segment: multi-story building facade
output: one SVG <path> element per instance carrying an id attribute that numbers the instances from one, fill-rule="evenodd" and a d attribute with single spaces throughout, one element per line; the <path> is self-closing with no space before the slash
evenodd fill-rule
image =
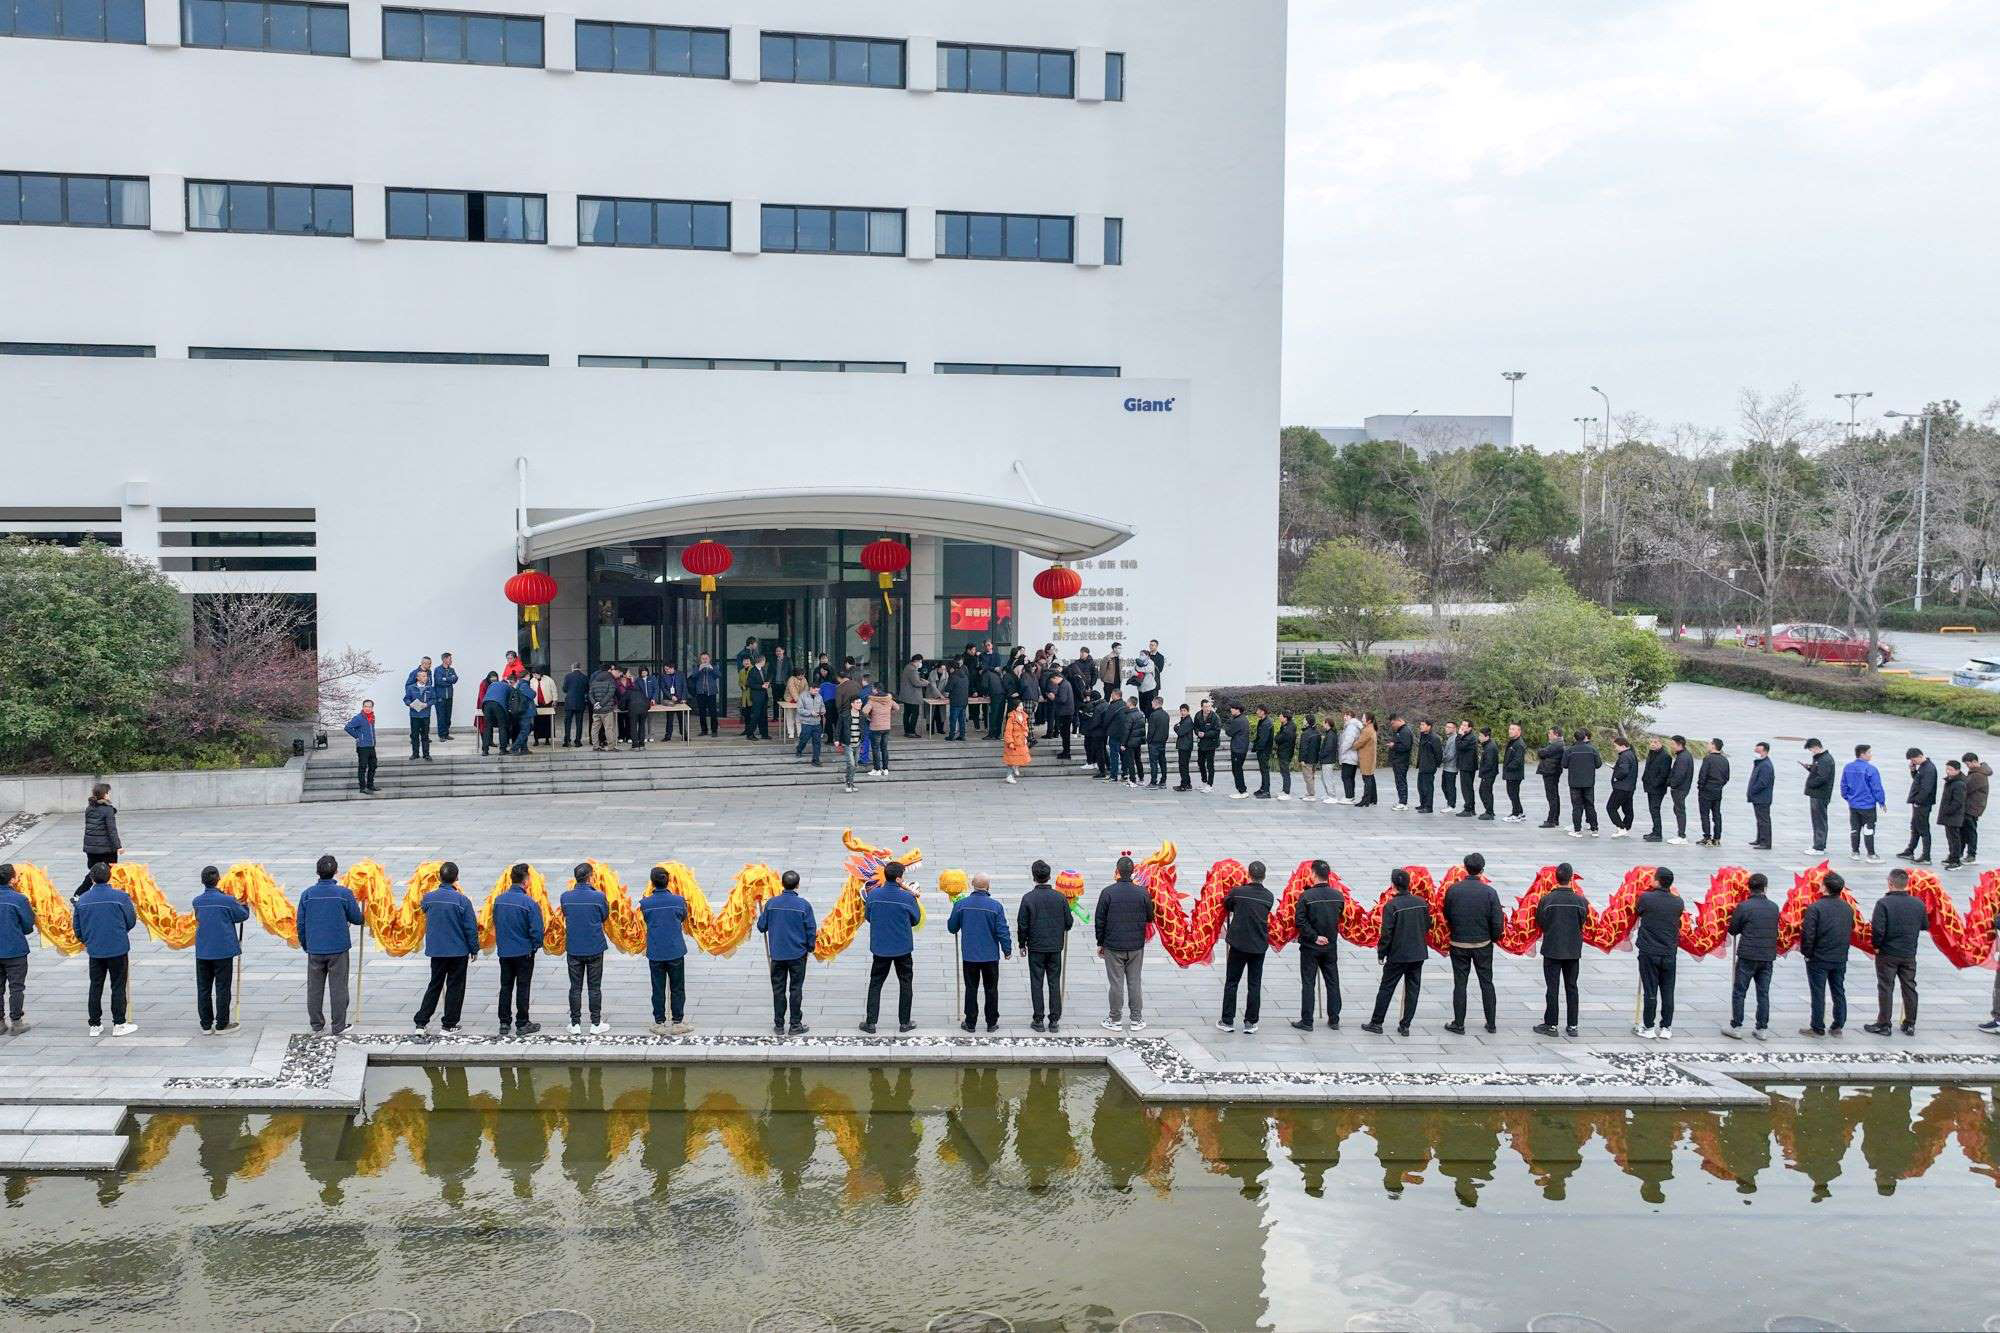
<path id="1" fill-rule="evenodd" d="M 367 648 L 391 667 L 378 692 L 392 699 L 417 655 L 449 650 L 478 670 L 529 637 L 500 586 L 521 567 L 545 568 L 560 584 L 529 654 L 553 663 L 688 661 L 756 634 L 801 656 L 956 651 L 969 638 L 1076 646 L 1161 639 L 1172 686 L 1264 678 L 1274 615 L 1285 22 L 1283 0 L 1022 0 L 1009 6 L 784 0 L 582 0 L 556 13 L 531 0 L 417 7 L 258 0 L 0 0 L 0 532 L 115 541 L 198 594 L 273 590 L 312 598 L 321 645 Z M 857 550 L 887 534 L 914 552 L 886 605 Z M 702 537 L 731 546 L 735 563 L 706 600 L 678 556 Z M 1059 623 L 1030 583 L 1053 560 L 1077 564 L 1085 586 Z"/>

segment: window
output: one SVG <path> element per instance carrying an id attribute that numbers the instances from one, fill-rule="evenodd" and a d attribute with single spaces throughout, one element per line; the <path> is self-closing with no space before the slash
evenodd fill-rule
<path id="1" fill-rule="evenodd" d="M 546 196 L 472 191 L 445 191 L 392 188 L 387 191 L 387 235 L 391 238 L 540 244 L 546 242 Z"/>
<path id="2" fill-rule="evenodd" d="M 542 18 L 403 9 L 383 9 L 383 53 L 384 59 L 525 67 L 544 66 Z"/>
<path id="3" fill-rule="evenodd" d="M 281 0 L 182 0 L 183 46 L 259 50 L 346 57 L 349 53 L 349 11 L 345 5 L 292 3 Z"/>
<path id="4" fill-rule="evenodd" d="M 900 88 L 905 86 L 904 63 L 906 46 L 900 41 L 765 32 L 761 39 L 761 78 L 766 81 Z"/>
<path id="5" fill-rule="evenodd" d="M 578 367 L 704 370 L 740 370 L 902 374 L 907 371 L 904 362 L 874 361 L 796 360 L 773 359 L 613 356 L 579 355 Z"/>
<path id="6" fill-rule="evenodd" d="M 1104 264 L 1114 266 L 1122 264 L 1123 219 L 1119 217 L 1107 217 L 1105 221 L 1104 240 Z"/>
<path id="7" fill-rule="evenodd" d="M 718 29 L 579 21 L 576 25 L 576 68 L 580 71 L 640 73 L 722 79 L 728 77 L 728 31 Z"/>
<path id="8" fill-rule="evenodd" d="M 344 186 L 200 181 L 186 183 L 188 230 L 337 236 L 353 235 L 352 187 Z"/>
<path id="9" fill-rule="evenodd" d="M 144 43 L 144 0 L 18 0 L 0 0 L 0 35 L 106 42 Z"/>
<path id="10" fill-rule="evenodd" d="M 1060 376 L 1118 378 L 1122 372 L 1119 366 L 1108 366 L 996 363 L 934 363 L 934 373 L 944 375 Z"/>
<path id="11" fill-rule="evenodd" d="M 148 345 L 12 342 L 0 342 L 0 355 L 106 357 L 154 357 L 155 347 Z"/>
<path id="12" fill-rule="evenodd" d="M 998 259 L 1069 263 L 1073 257 L 1073 218 L 1058 216 L 940 212 L 937 216 L 936 254 L 941 258 Z"/>
<path id="13" fill-rule="evenodd" d="M 578 241 L 579 245 L 727 250 L 730 244 L 730 206 L 725 203 L 688 201 L 580 197 L 578 203 Z"/>
<path id="14" fill-rule="evenodd" d="M 1105 85 L 1104 100 L 1117 102 L 1124 100 L 1125 84 L 1125 55 L 1121 52 L 1107 52 L 1105 58 Z"/>
<path id="15" fill-rule="evenodd" d="M 188 347 L 189 359 L 306 361 L 327 362 L 527 366 L 547 366 L 550 359 L 544 354 L 464 353 L 230 347 Z"/>
<path id="16" fill-rule="evenodd" d="M 773 252 L 864 254 L 899 256 L 905 254 L 904 211 L 774 205 L 762 206 L 762 250 Z"/>
<path id="17" fill-rule="evenodd" d="M 956 92 L 997 93 L 1057 98 L 1074 97 L 1074 54 L 1066 51 L 941 44 L 937 48 L 939 90 Z"/>
<path id="18" fill-rule="evenodd" d="M 147 228 L 150 224 L 148 181 L 143 178 L 0 172 L 0 224 L 100 227 Z"/>

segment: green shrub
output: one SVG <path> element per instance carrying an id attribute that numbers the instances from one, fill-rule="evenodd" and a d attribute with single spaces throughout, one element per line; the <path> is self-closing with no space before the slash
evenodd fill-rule
<path id="1" fill-rule="evenodd" d="M 1654 704 L 1675 673 L 1674 660 L 1655 635 L 1639 629 L 1565 590 L 1538 592 L 1506 614 L 1479 620 L 1477 628 L 1461 636 L 1454 676 L 1472 718 L 1497 725 L 1518 721 L 1529 736 L 1541 734 L 1551 727 L 1587 727 L 1600 734 L 1638 728 L 1642 711 Z"/>
<path id="2" fill-rule="evenodd" d="M 1512 603 L 1523 600 L 1536 593 L 1563 590 L 1569 586 L 1561 570 L 1541 552 L 1527 549 L 1515 549 L 1502 553 L 1484 568 L 1485 589 L 1495 601 Z"/>

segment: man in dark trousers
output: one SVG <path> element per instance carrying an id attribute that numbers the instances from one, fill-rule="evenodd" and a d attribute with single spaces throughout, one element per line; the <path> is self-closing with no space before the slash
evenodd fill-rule
<path id="1" fill-rule="evenodd" d="M 1578 1036 L 1579 974 L 1584 929 L 1589 913 L 1588 902 L 1573 888 L 1574 870 L 1567 861 L 1554 868 L 1555 885 L 1536 902 L 1535 923 L 1540 934 L 1546 996 L 1543 1021 L 1533 1029 L 1540 1036 L 1555 1037 L 1560 986 L 1565 1004 L 1566 1022 L 1562 1031 L 1569 1039 Z"/>
<path id="2" fill-rule="evenodd" d="M 1526 744 L 1519 723 L 1509 723 L 1501 773 L 1510 808 L 1505 822 L 1525 822 L 1526 817 L 1521 800 L 1521 789 L 1525 774 Z"/>
<path id="3" fill-rule="evenodd" d="M 1221 1016 L 1216 1026 L 1224 1032 L 1234 1032 L 1239 980 L 1247 976 L 1248 992 L 1244 1010 L 1244 1033 L 1253 1034 L 1257 1030 L 1261 1006 L 1261 977 L 1269 943 L 1269 917 L 1275 906 L 1275 897 L 1263 882 L 1267 867 L 1260 861 L 1251 861 L 1246 868 L 1249 880 L 1226 893 L 1223 905 L 1227 959 Z"/>
<path id="4" fill-rule="evenodd" d="M 1801 765 L 1807 770 L 1803 792 L 1809 803 L 1812 835 L 1811 851 L 1816 854 L 1826 853 L 1828 837 L 1828 811 L 1835 789 L 1835 761 L 1817 737 L 1806 740 L 1805 746 L 1810 758 Z"/>
<path id="5" fill-rule="evenodd" d="M 1275 745 L 1275 726 L 1266 707 L 1259 705 L 1256 710 L 1256 718 L 1251 737 L 1251 749 L 1256 758 L 1260 782 L 1255 795 L 1257 799 L 1271 799 L 1270 783 Z"/>
<path id="6" fill-rule="evenodd" d="M 1908 892 L 1909 871 L 1899 868 L 1889 871 L 1886 893 L 1877 901 L 1871 919 L 1877 981 L 1878 1011 L 1876 1023 L 1864 1025 L 1864 1031 L 1883 1036 L 1890 1035 L 1893 992 L 1900 987 L 1903 1007 L 1902 1034 L 1913 1036 L 1917 1014 L 1916 955 L 1919 940 L 1928 927 L 1928 914 L 1923 904 Z"/>
<path id="7" fill-rule="evenodd" d="M 1073 684 L 1066 676 L 1052 673 L 1048 707 L 1051 713 L 1055 734 L 1061 746 L 1056 758 L 1065 761 L 1072 759 L 1072 739 L 1077 711 L 1077 696 Z M 961 710 L 964 703 L 960 700 Z M 957 739 L 963 739 L 962 733 Z"/>
<path id="8" fill-rule="evenodd" d="M 1301 1016 L 1290 1025 L 1301 1031 L 1313 1030 L 1317 988 L 1322 985 L 1325 989 L 1328 1030 L 1338 1030 L 1342 1005 L 1338 965 L 1339 930 L 1346 908 L 1346 895 L 1331 885 L 1331 866 L 1323 859 L 1313 861 L 1309 870 L 1313 880 L 1296 901 L 1294 911 L 1301 966 L 1302 984 Z"/>
<path id="9" fill-rule="evenodd" d="M 458 886 L 459 866 L 448 860 L 439 869 L 439 885 L 420 900 L 425 922 L 425 954 L 430 964 L 430 977 L 413 1020 L 416 1030 L 425 1033 L 443 995 L 442 1032 L 449 1035 L 459 1030 L 469 962 L 479 951 L 479 929 L 472 903 Z"/>
<path id="10" fill-rule="evenodd" d="M 1847 1019 L 1845 976 L 1857 912 L 1843 897 L 1846 882 L 1838 872 L 1829 872 L 1822 880 L 1822 896 L 1809 905 L 1802 917 L 1798 949 L 1805 962 L 1811 1005 L 1810 1026 L 1800 1029 L 1800 1035 L 1816 1037 L 1842 1033 Z M 1826 1023 L 1825 998 L 1829 990 L 1832 998 L 1831 1026 Z"/>
<path id="11" fill-rule="evenodd" d="M 1992 769 L 1973 752 L 1967 752 L 1961 757 L 1966 773 L 1966 793 L 1963 860 L 1966 865 L 1976 864 L 1978 857 L 1978 826 L 1988 804 Z"/>
<path id="12" fill-rule="evenodd" d="M 537 711 L 536 689 L 532 675 L 522 674 L 516 678 L 508 690 L 507 711 L 511 740 L 511 754 L 526 755 L 532 740 Z"/>
<path id="13" fill-rule="evenodd" d="M 869 927 L 870 968 L 864 1017 L 858 1029 L 873 1035 L 879 1019 L 881 994 L 888 975 L 893 969 L 898 983 L 898 1032 L 912 1031 L 913 977 L 913 932 L 922 917 L 916 897 L 902 883 L 905 867 L 892 859 L 883 865 L 883 883 L 870 889 L 864 897 L 864 915 Z"/>
<path id="14" fill-rule="evenodd" d="M 492 918 L 500 977 L 499 1004 L 499 1036 L 506 1037 L 515 1033 L 525 1036 L 541 1031 L 541 1025 L 530 1020 L 530 996 L 536 955 L 544 946 L 546 923 L 540 906 L 526 889 L 530 868 L 526 863 L 516 863 L 509 870 L 509 885 L 494 900 Z"/>
<path id="15" fill-rule="evenodd" d="M 1213 792 L 1216 774 L 1215 754 L 1220 745 L 1223 731 L 1222 719 L 1215 711 L 1211 700 L 1204 698 L 1195 716 L 1196 736 L 1196 760 L 1200 783 L 1204 791 Z"/>
<path id="16" fill-rule="evenodd" d="M 1431 720 L 1425 720 L 1420 723 L 1416 747 L 1418 778 L 1418 801 L 1416 813 L 1427 814 L 1434 812 L 1434 796 L 1438 770 L 1443 764 L 1443 750 L 1441 738 L 1435 733 Z"/>
<path id="17" fill-rule="evenodd" d="M 1449 932 L 1453 987 L 1453 1017 L 1445 1030 L 1456 1035 L 1464 1035 L 1469 974 L 1477 970 L 1486 1032 L 1497 1032 L 1497 993 L 1492 976 L 1494 947 L 1506 927 L 1498 894 L 1484 877 L 1485 857 L 1476 852 L 1464 857 L 1465 876 L 1445 890 L 1442 909 Z"/>
<path id="18" fill-rule="evenodd" d="M 1642 1023 L 1634 1025 L 1633 1034 L 1643 1039 L 1670 1039 L 1673 1015 L 1679 931 L 1686 904 L 1672 889 L 1674 874 L 1668 867 L 1657 867 L 1654 872 L 1654 886 L 1639 894 L 1636 903 L 1636 947 L 1642 995 Z"/>
<path id="19" fill-rule="evenodd" d="M 690 697 L 699 727 L 698 734 L 705 737 L 719 735 L 721 677 L 709 654 L 702 652 L 688 678 Z"/>
<path id="20" fill-rule="evenodd" d="M 1130 856 L 1121 856 L 1116 864 L 1116 880 L 1098 895 L 1093 921 L 1098 957 L 1105 962 L 1109 990 L 1108 1015 L 1101 1025 L 1111 1031 L 1124 1030 L 1123 1016 L 1129 1011 L 1132 1031 L 1146 1028 L 1143 1012 L 1142 969 L 1148 930 L 1156 917 L 1149 891 L 1133 882 L 1135 864 Z"/>
<path id="21" fill-rule="evenodd" d="M 1763 873 L 1753 873 L 1748 880 L 1748 896 L 1731 911 L 1727 932 L 1738 940 L 1733 972 L 1730 1023 L 1723 1031 L 1724 1036 L 1741 1040 L 1746 991 L 1754 984 L 1756 992 L 1755 1021 L 1752 1034 L 1758 1041 L 1766 1040 L 1770 1016 L 1770 983 L 1778 946 L 1780 907 L 1767 896 L 1768 879 Z"/>
<path id="22" fill-rule="evenodd" d="M 589 706 L 588 693 L 590 678 L 581 668 L 581 663 L 573 663 L 561 684 L 564 719 L 563 748 L 579 747 L 584 743 Z"/>
<path id="23" fill-rule="evenodd" d="M 231 983 L 237 959 L 242 951 L 239 927 L 250 918 L 249 907 L 219 888 L 220 870 L 211 864 L 201 871 L 202 891 L 193 899 L 192 908 L 196 923 L 195 947 L 198 1021 L 203 1032 L 228 1033 L 240 1027 L 231 1017 Z M 6 911 L 5 905 L 0 903 L 0 914 Z"/>
<path id="24" fill-rule="evenodd" d="M 1147 719 L 1147 748 L 1151 787 L 1163 789 L 1167 786 L 1167 748 L 1173 722 L 1165 708 L 1156 698 Z"/>
<path id="25" fill-rule="evenodd" d="M 565 922 L 569 1015 L 568 1033 L 581 1036 L 583 1029 L 583 1006 L 586 987 L 588 992 L 590 1031 L 595 1036 L 611 1031 L 603 1016 L 602 989 L 603 961 L 608 946 L 604 928 L 609 916 L 607 896 L 594 885 L 592 865 L 580 862 L 573 870 L 573 886 L 561 895 L 558 905 Z"/>
<path id="26" fill-rule="evenodd" d="M 1109 695 L 1097 714 L 1096 723 L 1101 729 L 1104 763 L 1106 767 L 1105 780 L 1116 782 L 1121 781 L 1124 761 L 1124 736 L 1127 724 L 1128 709 L 1121 694 Z"/>
<path id="27" fill-rule="evenodd" d="M 958 897 L 946 922 L 949 933 L 959 936 L 964 986 L 964 1017 L 960 1028 L 971 1033 L 976 1027 L 981 986 L 985 991 L 984 1014 L 987 1033 L 998 1028 L 998 978 L 1000 961 L 1013 957 L 1013 943 L 1004 907 L 991 897 L 989 877 L 982 873 L 971 876 L 971 891 Z"/>
<path id="28" fill-rule="evenodd" d="M 1145 756 L 1149 731 L 1149 716 L 1133 702 L 1126 709 L 1124 761 L 1125 779 L 1129 785 L 1138 785 L 1147 778 Z"/>
<path id="29" fill-rule="evenodd" d="M 1396 792 L 1395 810 L 1401 811 L 1409 809 L 1408 771 L 1412 761 L 1416 744 L 1416 732 L 1400 714 L 1392 714 L 1389 720 L 1389 760 Z"/>
<path id="30" fill-rule="evenodd" d="M 343 729 L 354 740 L 356 760 L 358 791 L 367 794 L 375 792 L 378 763 L 376 725 L 373 699 L 364 699 L 359 710 Z"/>
<path id="31" fill-rule="evenodd" d="M 1475 780 L 1479 767 L 1480 741 L 1469 721 L 1460 720 L 1453 745 L 1453 754 L 1461 800 L 1460 817 L 1474 817 L 1477 813 L 1475 807 Z"/>
<path id="32" fill-rule="evenodd" d="M 1173 731 L 1177 760 L 1179 781 L 1174 790 L 1178 792 L 1186 792 L 1192 790 L 1191 764 L 1197 739 L 1197 728 L 1194 718 L 1187 705 L 1183 704 L 1179 706 L 1179 714 L 1174 723 Z"/>
<path id="33" fill-rule="evenodd" d="M 1668 790 L 1671 797 L 1677 832 L 1670 842 L 1676 845 L 1686 845 L 1686 799 L 1695 779 L 1695 763 L 1684 736 L 1677 734 L 1671 738 L 1672 755 L 1668 778 Z"/>
<path id="34" fill-rule="evenodd" d="M 109 982 L 112 1035 L 121 1037 L 138 1031 L 138 1024 L 128 1021 L 127 998 L 130 947 L 129 934 L 138 924 L 135 905 L 125 891 L 110 883 L 110 866 L 101 860 L 90 865 L 88 888 L 72 900 L 73 930 L 88 958 L 87 1013 L 90 1037 L 102 1036 L 104 990 Z"/>
<path id="35" fill-rule="evenodd" d="M 1731 768 L 1720 737 L 1711 737 L 1708 750 L 1700 762 L 1696 785 L 1698 812 L 1702 835 L 1696 846 L 1719 846 L 1722 834 L 1722 796 L 1731 775 Z"/>
<path id="36" fill-rule="evenodd" d="M 36 929 L 36 915 L 26 895 L 16 887 L 16 871 L 12 863 L 0 864 L 0 1007 L 0 1032 L 7 1032 L 9 1023 L 14 1034 L 24 1033 L 32 1026 L 25 1017 L 25 995 L 30 941 Z"/>
<path id="37" fill-rule="evenodd" d="M 1036 860 L 1031 867 L 1032 886 L 1023 897 L 1017 910 L 1016 938 L 1027 959 L 1032 1015 L 1030 1027 L 1035 1032 L 1059 1032 L 1063 1009 L 1063 980 L 1064 946 L 1075 919 L 1067 899 L 1050 885 L 1051 868 L 1045 860 Z"/>
<path id="38" fill-rule="evenodd" d="M 666 869 L 655 865 L 649 873 L 649 889 L 638 905 L 646 930 L 646 952 L 652 1004 L 652 1023 L 649 1030 L 656 1035 L 686 1035 L 692 1028 L 685 1020 L 686 1002 L 686 899 L 672 889 Z"/>
<path id="39" fill-rule="evenodd" d="M 330 992 L 332 1031 L 336 1036 L 346 1030 L 349 997 L 348 966 L 353 944 L 349 927 L 364 925 L 363 910 L 351 890 L 334 879 L 339 863 L 330 855 L 321 855 L 315 865 L 317 880 L 301 892 L 296 907 L 296 927 L 301 951 L 306 955 L 306 1001 L 309 1024 L 315 1035 L 326 1028 L 325 1006 Z"/>
<path id="40" fill-rule="evenodd" d="M 1756 835 L 1749 847 L 1760 850 L 1772 850 L 1771 808 L 1775 789 L 1775 774 L 1768 743 L 1759 741 L 1753 748 L 1754 757 L 1750 776 L 1746 786 L 1746 800 L 1752 809 Z"/>
<path id="41" fill-rule="evenodd" d="M 613 749 L 617 736 L 618 679 L 610 664 L 602 664 L 591 676 L 586 688 L 586 695 L 591 711 L 590 734 L 591 748 L 598 751 Z M 500 751 L 503 755 L 509 751 L 509 744 L 504 740 Z M 509 706 L 511 711 L 511 692 Z"/>
<path id="42" fill-rule="evenodd" d="M 1944 869 L 1957 869 L 1963 864 L 1966 793 L 1966 779 L 1962 763 L 1955 758 L 1946 761 L 1945 775 L 1938 807 L 1937 824 L 1944 829 L 1947 842 L 1947 856 L 1943 864 Z"/>
<path id="43" fill-rule="evenodd" d="M 807 960 L 816 944 L 817 924 L 813 906 L 797 892 L 801 877 L 792 869 L 781 873 L 781 894 L 767 900 L 758 917 L 757 929 L 767 937 L 770 979 L 774 1010 L 774 1032 L 798 1036 L 810 1030 L 802 1018 L 802 1004 Z"/>
<path id="44" fill-rule="evenodd" d="M 441 654 L 439 666 L 432 672 L 433 712 L 437 740 L 449 741 L 455 691 L 459 676 L 453 664 L 453 653 L 446 652 Z"/>
<path id="45" fill-rule="evenodd" d="M 1480 743 L 1478 772 L 1479 782 L 1478 791 L 1481 811 L 1478 817 L 1483 821 L 1492 821 L 1496 819 L 1494 804 L 1494 789 L 1501 767 L 1501 752 L 1489 728 L 1481 727 L 1478 734 Z"/>
<path id="46" fill-rule="evenodd" d="M 1912 747 L 1905 752 L 1912 781 L 1905 801 L 1911 808 L 1909 844 L 1897 854 L 1899 858 L 1918 864 L 1929 864 L 1931 860 L 1931 816 L 1938 797 L 1938 776 L 1936 768 L 1920 748 Z"/>
<path id="47" fill-rule="evenodd" d="M 760 654 L 752 658 L 745 671 L 744 686 L 746 692 L 745 739 L 770 740 L 769 720 L 772 684 L 766 659 Z"/>
<path id="48" fill-rule="evenodd" d="M 1579 729 L 1564 755 L 1563 764 L 1571 801 L 1572 826 L 1571 837 L 1581 837 L 1586 820 L 1594 837 L 1599 830 L 1594 794 L 1594 788 L 1597 772 L 1602 766 L 1601 756 L 1592 743 L 1588 730 Z"/>
<path id="49" fill-rule="evenodd" d="M 1226 726 L 1232 776 L 1235 788 L 1230 799 L 1244 799 L 1249 795 L 1245 778 L 1244 765 L 1250 749 L 1251 729 L 1248 721 L 1243 715 L 1242 704 L 1232 703 L 1229 707 L 1229 719 Z"/>
<path id="50" fill-rule="evenodd" d="M 1566 747 L 1561 729 L 1552 727 L 1548 730 L 1546 742 L 1537 751 L 1537 773 L 1543 781 L 1548 811 L 1540 827 L 1546 829 L 1558 828 L 1560 821 L 1560 790 L 1563 780 Z"/>
<path id="51" fill-rule="evenodd" d="M 1649 746 L 1642 770 L 1641 785 L 1647 798 L 1651 830 L 1643 837 L 1643 841 L 1658 843 L 1664 841 L 1662 822 L 1662 806 L 1667 793 L 1672 762 L 1671 757 L 1659 736 L 1649 737 Z"/>
<path id="52" fill-rule="evenodd" d="M 1634 801 L 1639 782 L 1639 761 L 1625 736 L 1620 734 L 1613 737 L 1614 755 L 1606 810 L 1613 827 L 1610 837 L 1619 838 L 1629 836 L 1635 821 Z"/>
<path id="53" fill-rule="evenodd" d="M 1383 1021 L 1399 983 L 1403 988 L 1401 1018 L 1396 1031 L 1406 1037 L 1417 1008 L 1423 964 L 1427 956 L 1430 909 L 1425 899 L 1411 891 L 1409 873 L 1400 866 L 1389 872 L 1394 894 L 1384 906 L 1377 953 L 1382 965 L 1382 975 L 1371 1017 L 1361 1030 L 1379 1035 L 1383 1032 Z"/>

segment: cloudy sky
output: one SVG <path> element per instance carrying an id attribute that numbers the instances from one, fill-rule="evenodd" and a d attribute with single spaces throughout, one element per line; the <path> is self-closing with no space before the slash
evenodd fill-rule
<path id="1" fill-rule="evenodd" d="M 2000 389 L 2000 0 L 1291 0 L 1284 421 L 1339 426 L 1373 413 L 1506 411 L 1505 370 L 1522 370 L 1518 424 L 1522 441 L 1567 448 L 1578 436 L 1572 417 L 1601 413 L 1591 383 L 1604 387 L 1616 413 L 1728 426 L 1739 388 L 1801 386 L 1809 402 L 1845 419 L 1837 391 L 1875 390 L 1864 412 L 1949 397 L 1984 406 Z"/>

